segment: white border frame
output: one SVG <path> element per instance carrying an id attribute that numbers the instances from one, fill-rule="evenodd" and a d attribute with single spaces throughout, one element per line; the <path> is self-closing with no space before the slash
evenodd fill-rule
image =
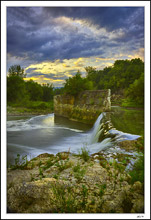
<path id="1" fill-rule="evenodd" d="M 86 1 L 25 1 L 1 1 L 1 64 L 1 101 L 2 105 L 1 110 L 1 146 L 1 192 L 1 209 L 2 219 L 63 219 L 102 219 L 134 219 L 141 218 L 150 219 L 150 1 Z M 145 7 L 145 69 L 145 171 L 147 171 L 145 178 L 145 214 L 97 214 L 6 214 L 6 73 L 6 51 L 7 47 L 6 42 L 6 8 L 10 6 L 15 7 L 23 6 L 38 7 L 68 7 L 81 6 L 85 7 L 89 6 L 93 7 L 110 6 L 116 7 L 114 6 L 128 6 L 132 7 L 139 6 Z"/>

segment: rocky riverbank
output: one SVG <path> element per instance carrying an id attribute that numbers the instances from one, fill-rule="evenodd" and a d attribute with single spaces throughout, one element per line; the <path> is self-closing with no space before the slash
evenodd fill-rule
<path id="1" fill-rule="evenodd" d="M 114 159 L 112 162 L 106 159 L 104 155 L 100 154 L 89 156 L 84 148 L 80 155 L 69 154 L 71 152 L 63 152 L 56 155 L 48 154 L 42 154 L 31 160 L 24 163 L 19 163 L 19 155 L 15 165 L 8 169 L 7 174 L 7 196 L 8 208 L 10 212 L 21 213 L 144 213 L 144 185 L 139 181 L 132 181 L 132 177 L 126 169 L 126 165 Z"/>

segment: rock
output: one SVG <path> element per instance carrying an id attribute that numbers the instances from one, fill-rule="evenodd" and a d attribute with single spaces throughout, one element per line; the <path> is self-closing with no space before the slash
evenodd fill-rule
<path id="1" fill-rule="evenodd" d="M 139 149 L 143 150 L 144 148 L 144 147 L 141 142 L 142 138 L 141 137 L 136 140 L 126 140 L 118 143 L 118 144 L 120 147 L 121 148 L 127 150 L 125 151 L 135 150 L 139 150 Z"/>
<path id="2" fill-rule="evenodd" d="M 68 152 L 64 152 L 59 155 L 53 156 L 55 155 L 44 154 L 40 155 L 29 162 L 29 164 L 33 163 L 31 170 L 22 170 L 18 169 L 14 170 L 8 169 L 7 178 L 7 205 L 9 210 L 14 213 L 63 213 L 61 212 L 70 213 L 134 213 L 138 213 L 144 208 L 143 184 L 138 181 L 131 185 L 129 183 L 130 176 L 124 171 L 121 172 L 113 166 L 106 162 L 109 169 L 104 168 L 98 163 L 97 159 L 85 162 L 79 157 L 69 154 L 67 158 L 66 157 Z"/>
<path id="3" fill-rule="evenodd" d="M 144 198 L 142 197 L 141 199 L 137 200 L 134 201 L 134 203 L 133 207 L 131 211 L 131 213 L 144 213 Z"/>
<path id="4" fill-rule="evenodd" d="M 142 191 L 143 187 L 141 182 L 138 181 L 134 183 L 132 188 L 133 188 L 134 191 Z"/>

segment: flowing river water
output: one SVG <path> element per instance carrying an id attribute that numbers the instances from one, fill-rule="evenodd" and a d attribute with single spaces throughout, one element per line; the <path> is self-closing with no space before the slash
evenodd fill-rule
<path id="1" fill-rule="evenodd" d="M 134 140 L 138 138 L 143 135 L 144 129 L 144 115 L 142 110 L 130 110 L 121 108 L 115 106 L 110 113 L 102 113 L 98 118 L 93 126 L 88 125 L 66 119 L 67 118 L 59 117 L 55 116 L 53 113 L 51 114 L 30 117 L 16 116 L 7 116 L 7 162 L 12 163 L 16 157 L 17 154 L 23 155 L 27 155 L 28 159 L 30 159 L 42 153 L 49 153 L 55 154 L 59 152 L 65 151 L 69 151 L 72 153 L 79 153 L 79 152 L 83 146 L 88 150 L 90 155 L 98 152 L 103 151 L 107 153 L 121 151 L 124 153 L 124 151 L 118 147 L 117 143 L 124 140 Z"/>

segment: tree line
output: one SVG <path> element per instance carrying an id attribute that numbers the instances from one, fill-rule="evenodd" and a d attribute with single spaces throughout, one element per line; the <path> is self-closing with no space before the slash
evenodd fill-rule
<path id="1" fill-rule="evenodd" d="M 127 60 L 116 60 L 113 65 L 114 66 L 106 67 L 102 70 L 96 70 L 96 68 L 89 66 L 85 68 L 86 73 L 86 77 L 82 79 L 82 76 L 79 71 L 78 71 L 76 75 L 71 78 L 67 79 L 63 89 L 63 92 L 68 94 L 75 95 L 76 95 L 83 90 L 94 90 L 111 89 L 112 95 L 113 93 L 117 94 L 121 94 L 126 98 L 131 100 L 134 101 L 139 104 L 143 104 L 144 102 L 144 62 L 139 58 L 135 58 L 137 59 Z"/>
<path id="2" fill-rule="evenodd" d="M 9 68 L 9 73 L 7 77 L 7 99 L 8 103 L 21 103 L 31 101 L 41 101 L 48 102 L 52 100 L 53 98 L 54 93 L 53 92 L 53 85 L 48 83 L 46 84 L 39 84 L 30 79 L 29 81 L 25 81 L 24 79 L 26 76 L 25 72 L 24 74 L 24 69 L 22 68 L 18 65 L 14 65 Z"/>
<path id="3" fill-rule="evenodd" d="M 94 90 L 111 89 L 112 95 L 113 93 L 122 94 L 126 98 L 130 99 L 140 104 L 144 104 L 144 62 L 139 58 L 129 60 L 116 60 L 112 66 L 106 67 L 102 70 L 98 70 L 92 66 L 85 67 L 86 75 L 87 76 L 83 77 L 79 70 L 73 77 L 69 77 L 65 82 L 63 88 L 54 88 L 52 84 L 46 83 L 48 84 L 39 84 L 33 80 L 25 81 L 26 74 L 24 73 L 24 69 L 17 65 L 11 66 L 9 69 L 9 73 L 7 77 L 7 99 L 8 103 L 21 103 L 29 101 L 41 101 L 48 102 L 53 100 L 53 96 L 59 94 L 68 94 L 76 96 L 83 90 Z"/>

